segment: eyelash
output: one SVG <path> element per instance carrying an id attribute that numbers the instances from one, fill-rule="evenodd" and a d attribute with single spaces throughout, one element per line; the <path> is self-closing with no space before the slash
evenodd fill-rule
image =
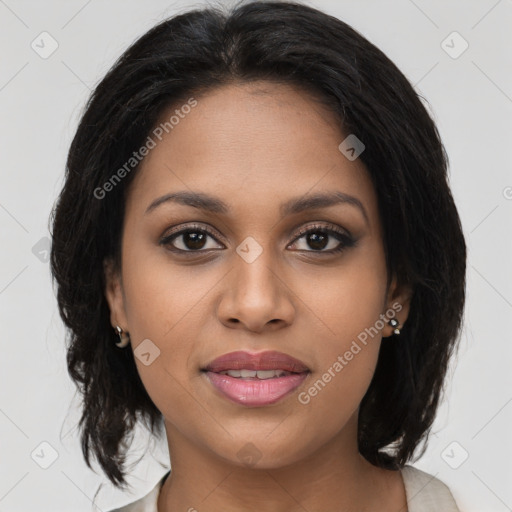
<path id="1" fill-rule="evenodd" d="M 354 246 L 356 242 L 352 236 L 346 232 L 341 230 L 332 224 L 326 225 L 315 225 L 303 228 L 299 231 L 291 243 L 295 243 L 301 238 L 308 234 L 320 232 L 325 235 L 332 236 L 338 240 L 340 244 L 337 248 L 326 251 L 322 250 L 307 250 L 303 252 L 318 254 L 326 254 L 330 255 L 340 253 L 346 249 Z M 171 243 L 176 239 L 183 235 L 191 232 L 196 233 L 205 233 L 219 243 L 215 234 L 206 226 L 204 227 L 194 224 L 175 232 L 172 232 L 161 239 L 159 243 L 162 245 L 167 246 L 167 250 L 175 253 L 184 254 L 199 254 L 203 252 L 207 252 L 215 249 L 185 250 L 172 247 Z"/>

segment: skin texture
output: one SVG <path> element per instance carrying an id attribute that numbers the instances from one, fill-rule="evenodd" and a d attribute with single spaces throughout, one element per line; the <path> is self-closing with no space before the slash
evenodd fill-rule
<path id="1" fill-rule="evenodd" d="M 280 511 L 406 511 L 405 491 L 400 473 L 374 467 L 357 452 L 357 411 L 376 367 L 381 338 L 393 334 L 387 323 L 308 404 L 299 403 L 298 394 L 306 390 L 348 350 L 357 336 L 397 303 L 402 306 L 396 317 L 402 326 L 407 318 L 410 290 L 398 289 L 393 278 L 389 289 L 376 193 L 361 159 L 350 161 L 337 149 L 344 137 L 334 116 L 307 93 L 286 85 L 263 82 L 223 86 L 198 98 L 198 104 L 148 153 L 128 192 L 122 242 L 122 268 L 118 273 L 107 263 L 107 295 L 113 324 L 130 333 L 132 350 L 148 338 L 161 352 L 148 367 L 135 357 L 139 374 L 152 400 L 164 416 L 172 469 L 159 497 L 158 512 L 195 509 L 212 512 L 237 510 Z M 229 401 L 215 390 L 200 369 L 223 353 L 244 349 L 250 351 L 279 350 L 303 361 L 312 372 L 296 391 L 273 405 L 249 408 Z M 280 204 L 294 198 L 335 190 L 358 198 L 367 214 L 347 203 L 280 217 Z M 195 191 L 217 196 L 230 206 L 230 214 L 206 213 L 192 206 L 166 202 L 145 214 L 153 200 L 175 191 Z M 351 234 L 355 244 L 334 255 L 326 252 L 341 245 L 332 234 L 324 249 L 309 243 L 307 235 L 297 239 L 300 229 L 331 224 Z M 180 235 L 166 246 L 159 243 L 164 236 L 193 224 L 212 229 L 216 239 L 208 236 L 197 255 L 191 242 Z M 257 241 L 263 252 L 249 264 L 235 250 L 249 236 Z M 241 449 L 254 451 L 257 463 L 247 466 L 238 454 Z M 182 255 L 169 251 L 172 245 L 189 253 Z M 161 117 L 168 120 L 176 106 Z M 385 342 L 399 343 L 399 337 Z"/>

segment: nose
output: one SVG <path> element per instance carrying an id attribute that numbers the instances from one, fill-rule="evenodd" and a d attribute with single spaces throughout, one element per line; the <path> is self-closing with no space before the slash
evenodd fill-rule
<path id="1" fill-rule="evenodd" d="M 270 251 L 264 250 L 256 260 L 249 263 L 237 255 L 234 259 L 234 268 L 228 274 L 224 283 L 223 295 L 219 303 L 217 313 L 221 322 L 229 328 L 243 329 L 253 332 L 275 331 L 293 324 L 295 309 L 293 302 L 293 293 L 288 284 L 281 268 L 272 258 Z"/>

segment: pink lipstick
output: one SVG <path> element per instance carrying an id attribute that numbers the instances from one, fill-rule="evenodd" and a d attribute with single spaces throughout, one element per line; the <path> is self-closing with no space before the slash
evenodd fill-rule
<path id="1" fill-rule="evenodd" d="M 208 364 L 203 370 L 209 381 L 222 395 L 234 402 L 242 405 L 255 407 L 268 405 L 276 402 L 288 395 L 302 383 L 310 372 L 309 368 L 301 361 L 286 354 L 275 351 L 269 351 L 253 354 L 243 351 L 238 351 L 226 354 L 217 358 Z"/>

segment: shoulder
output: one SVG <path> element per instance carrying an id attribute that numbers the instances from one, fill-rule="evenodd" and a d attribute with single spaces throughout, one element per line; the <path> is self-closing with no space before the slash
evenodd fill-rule
<path id="1" fill-rule="evenodd" d="M 407 465 L 400 471 L 403 477 L 408 507 L 408 512 L 431 512 L 434 510 L 441 510 L 444 512 L 460 512 L 452 495 L 448 487 L 440 480 L 436 477 L 411 466 Z M 158 512 L 157 507 L 157 503 L 160 489 L 165 479 L 169 473 L 167 473 L 153 488 L 148 494 L 137 500 L 122 507 L 107 512 Z"/>
<path id="2" fill-rule="evenodd" d="M 432 475 L 422 471 L 412 466 L 406 465 L 401 471 L 403 477 L 409 512 L 430 512 L 434 510 L 441 510 L 444 512 L 460 512 L 450 490 L 443 482 Z"/>
<path id="3" fill-rule="evenodd" d="M 169 473 L 166 473 L 159 482 L 155 485 L 151 491 L 141 498 L 120 508 L 113 509 L 107 512 L 158 512 L 157 508 L 157 504 L 160 491 L 162 485 Z"/>

